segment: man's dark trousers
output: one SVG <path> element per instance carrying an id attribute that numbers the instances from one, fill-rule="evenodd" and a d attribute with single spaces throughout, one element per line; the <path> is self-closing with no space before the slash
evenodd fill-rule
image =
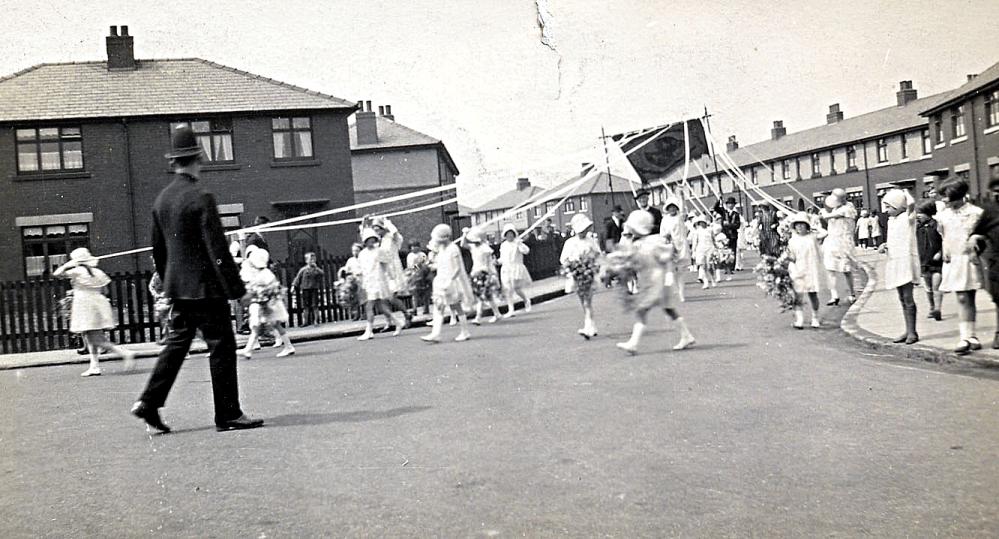
<path id="1" fill-rule="evenodd" d="M 201 330 L 210 352 L 209 358 L 213 392 L 216 424 L 239 418 L 242 414 L 239 402 L 236 359 L 236 343 L 231 324 L 229 302 L 223 298 L 191 300 L 174 300 L 170 317 L 172 328 L 159 355 L 153 372 L 141 399 L 152 408 L 162 407 L 186 357 L 197 329 Z"/>

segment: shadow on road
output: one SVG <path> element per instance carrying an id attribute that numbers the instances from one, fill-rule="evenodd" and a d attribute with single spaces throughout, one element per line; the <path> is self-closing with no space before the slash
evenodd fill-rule
<path id="1" fill-rule="evenodd" d="M 423 412 L 432 408 L 428 406 L 410 406 L 381 411 L 364 410 L 349 412 L 289 414 L 266 419 L 266 426 L 273 427 L 299 426 L 306 425 L 318 425 L 341 422 L 362 422 L 393 418 L 409 414 Z"/>

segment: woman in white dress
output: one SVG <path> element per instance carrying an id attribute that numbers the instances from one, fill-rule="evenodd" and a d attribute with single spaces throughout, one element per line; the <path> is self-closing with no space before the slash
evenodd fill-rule
<path id="1" fill-rule="evenodd" d="M 598 243 L 591 233 L 593 223 L 586 214 L 578 213 L 569 221 L 575 234 L 564 242 L 559 260 L 567 276 L 567 280 L 572 283 L 566 287 L 575 291 L 583 309 L 584 319 L 583 327 L 576 332 L 587 340 L 598 335 L 593 318 L 592 296 L 598 261 L 601 251 Z M 618 247 L 626 244 L 628 242 L 619 242 Z"/>
<path id="2" fill-rule="evenodd" d="M 886 289 L 896 289 L 903 310 L 906 332 L 892 342 L 898 343 L 913 344 L 919 340 L 916 328 L 917 307 L 913 295 L 913 289 L 920 277 L 920 267 L 916 235 L 916 224 L 915 201 L 908 193 L 900 189 L 894 189 L 885 194 L 882 200 L 882 210 L 888 217 L 886 242 L 879 247 L 880 252 L 887 253 L 888 257 L 884 272 L 884 285 Z"/>
<path id="3" fill-rule="evenodd" d="M 979 259 L 974 250 L 968 246 L 968 240 L 976 226 L 983 212 L 982 208 L 968 203 L 965 199 L 968 192 L 968 184 L 959 178 L 947 179 L 938 190 L 947 202 L 947 206 L 936 214 L 942 242 L 943 263 L 940 290 L 944 292 L 955 292 L 959 306 L 959 325 L 960 341 L 953 351 L 962 355 L 981 348 L 981 344 L 975 333 L 976 309 L 975 298 L 977 289 L 983 287 L 983 276 Z"/>
<path id="4" fill-rule="evenodd" d="M 69 279 L 73 290 L 73 297 L 70 318 L 70 332 L 81 334 L 90 353 L 90 367 L 80 375 L 85 377 L 102 375 L 99 363 L 99 353 L 103 350 L 114 352 L 123 358 L 125 371 L 133 370 L 135 363 L 135 354 L 110 342 L 103 331 L 115 328 L 110 302 L 102 291 L 112 281 L 105 273 L 97 268 L 98 260 L 85 248 L 78 248 L 71 252 L 69 261 L 53 271 L 53 276 Z"/>
<path id="5" fill-rule="evenodd" d="M 516 227 L 508 222 L 504 227 L 502 233 L 504 240 L 500 245 L 499 262 L 501 269 L 501 282 L 504 289 L 508 305 L 508 311 L 503 317 L 508 318 L 514 316 L 514 305 L 515 299 L 518 295 L 524 302 L 524 312 L 529 313 L 532 307 L 530 297 L 524 292 L 524 288 L 532 283 L 532 278 L 524 262 L 524 256 L 530 253 L 530 248 L 519 239 Z"/>

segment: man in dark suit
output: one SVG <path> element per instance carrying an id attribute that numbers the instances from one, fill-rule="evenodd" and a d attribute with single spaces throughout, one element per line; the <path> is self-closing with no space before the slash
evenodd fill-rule
<path id="1" fill-rule="evenodd" d="M 645 188 L 643 187 L 636 192 L 635 199 L 639 209 L 649 212 L 653 217 L 653 226 L 650 234 L 659 234 L 662 220 L 662 215 L 661 211 L 655 208 L 650 205 L 650 192 Z"/>
<path id="2" fill-rule="evenodd" d="M 726 237 L 728 248 L 732 251 L 733 255 L 731 262 L 727 263 L 723 269 L 726 275 L 732 275 L 735 263 L 735 256 L 738 250 L 738 237 L 741 226 L 741 217 L 738 211 L 735 209 L 736 201 L 734 197 L 728 197 L 723 206 L 720 200 L 715 203 L 714 211 L 720 215 L 722 219 L 722 231 Z M 731 280 L 731 277 L 727 277 L 726 280 Z"/>
<path id="3" fill-rule="evenodd" d="M 611 252 L 615 250 L 618 243 L 620 243 L 623 230 L 624 218 L 624 212 L 621 206 L 616 205 L 613 209 L 610 217 L 606 219 L 605 224 L 604 245 L 606 252 Z"/>
<path id="4" fill-rule="evenodd" d="M 163 406 L 188 352 L 196 331 L 200 329 L 209 347 L 210 368 L 213 390 L 216 426 L 219 431 L 254 428 L 263 425 L 263 420 L 249 418 L 242 411 L 239 403 L 236 360 L 236 344 L 230 320 L 229 300 L 243 297 L 245 289 L 225 238 L 214 197 L 198 186 L 202 152 L 190 127 L 182 126 L 172 133 L 173 151 L 165 156 L 172 161 L 176 178 L 162 191 L 154 202 L 152 241 L 154 264 L 163 281 L 164 294 L 172 300 L 171 327 L 145 390 L 130 412 L 164 434 L 170 430 L 161 420 L 158 410 Z"/>

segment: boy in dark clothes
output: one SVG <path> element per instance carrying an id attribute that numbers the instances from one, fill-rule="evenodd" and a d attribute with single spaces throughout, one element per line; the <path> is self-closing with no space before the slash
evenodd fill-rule
<path id="1" fill-rule="evenodd" d="M 938 224 L 934 217 L 936 213 L 936 203 L 932 200 L 925 200 L 917 206 L 917 244 L 921 270 L 929 302 L 930 310 L 928 317 L 938 321 L 942 319 L 941 311 L 942 293 L 939 289 L 941 280 L 942 262 L 942 238 L 938 230 Z"/>

